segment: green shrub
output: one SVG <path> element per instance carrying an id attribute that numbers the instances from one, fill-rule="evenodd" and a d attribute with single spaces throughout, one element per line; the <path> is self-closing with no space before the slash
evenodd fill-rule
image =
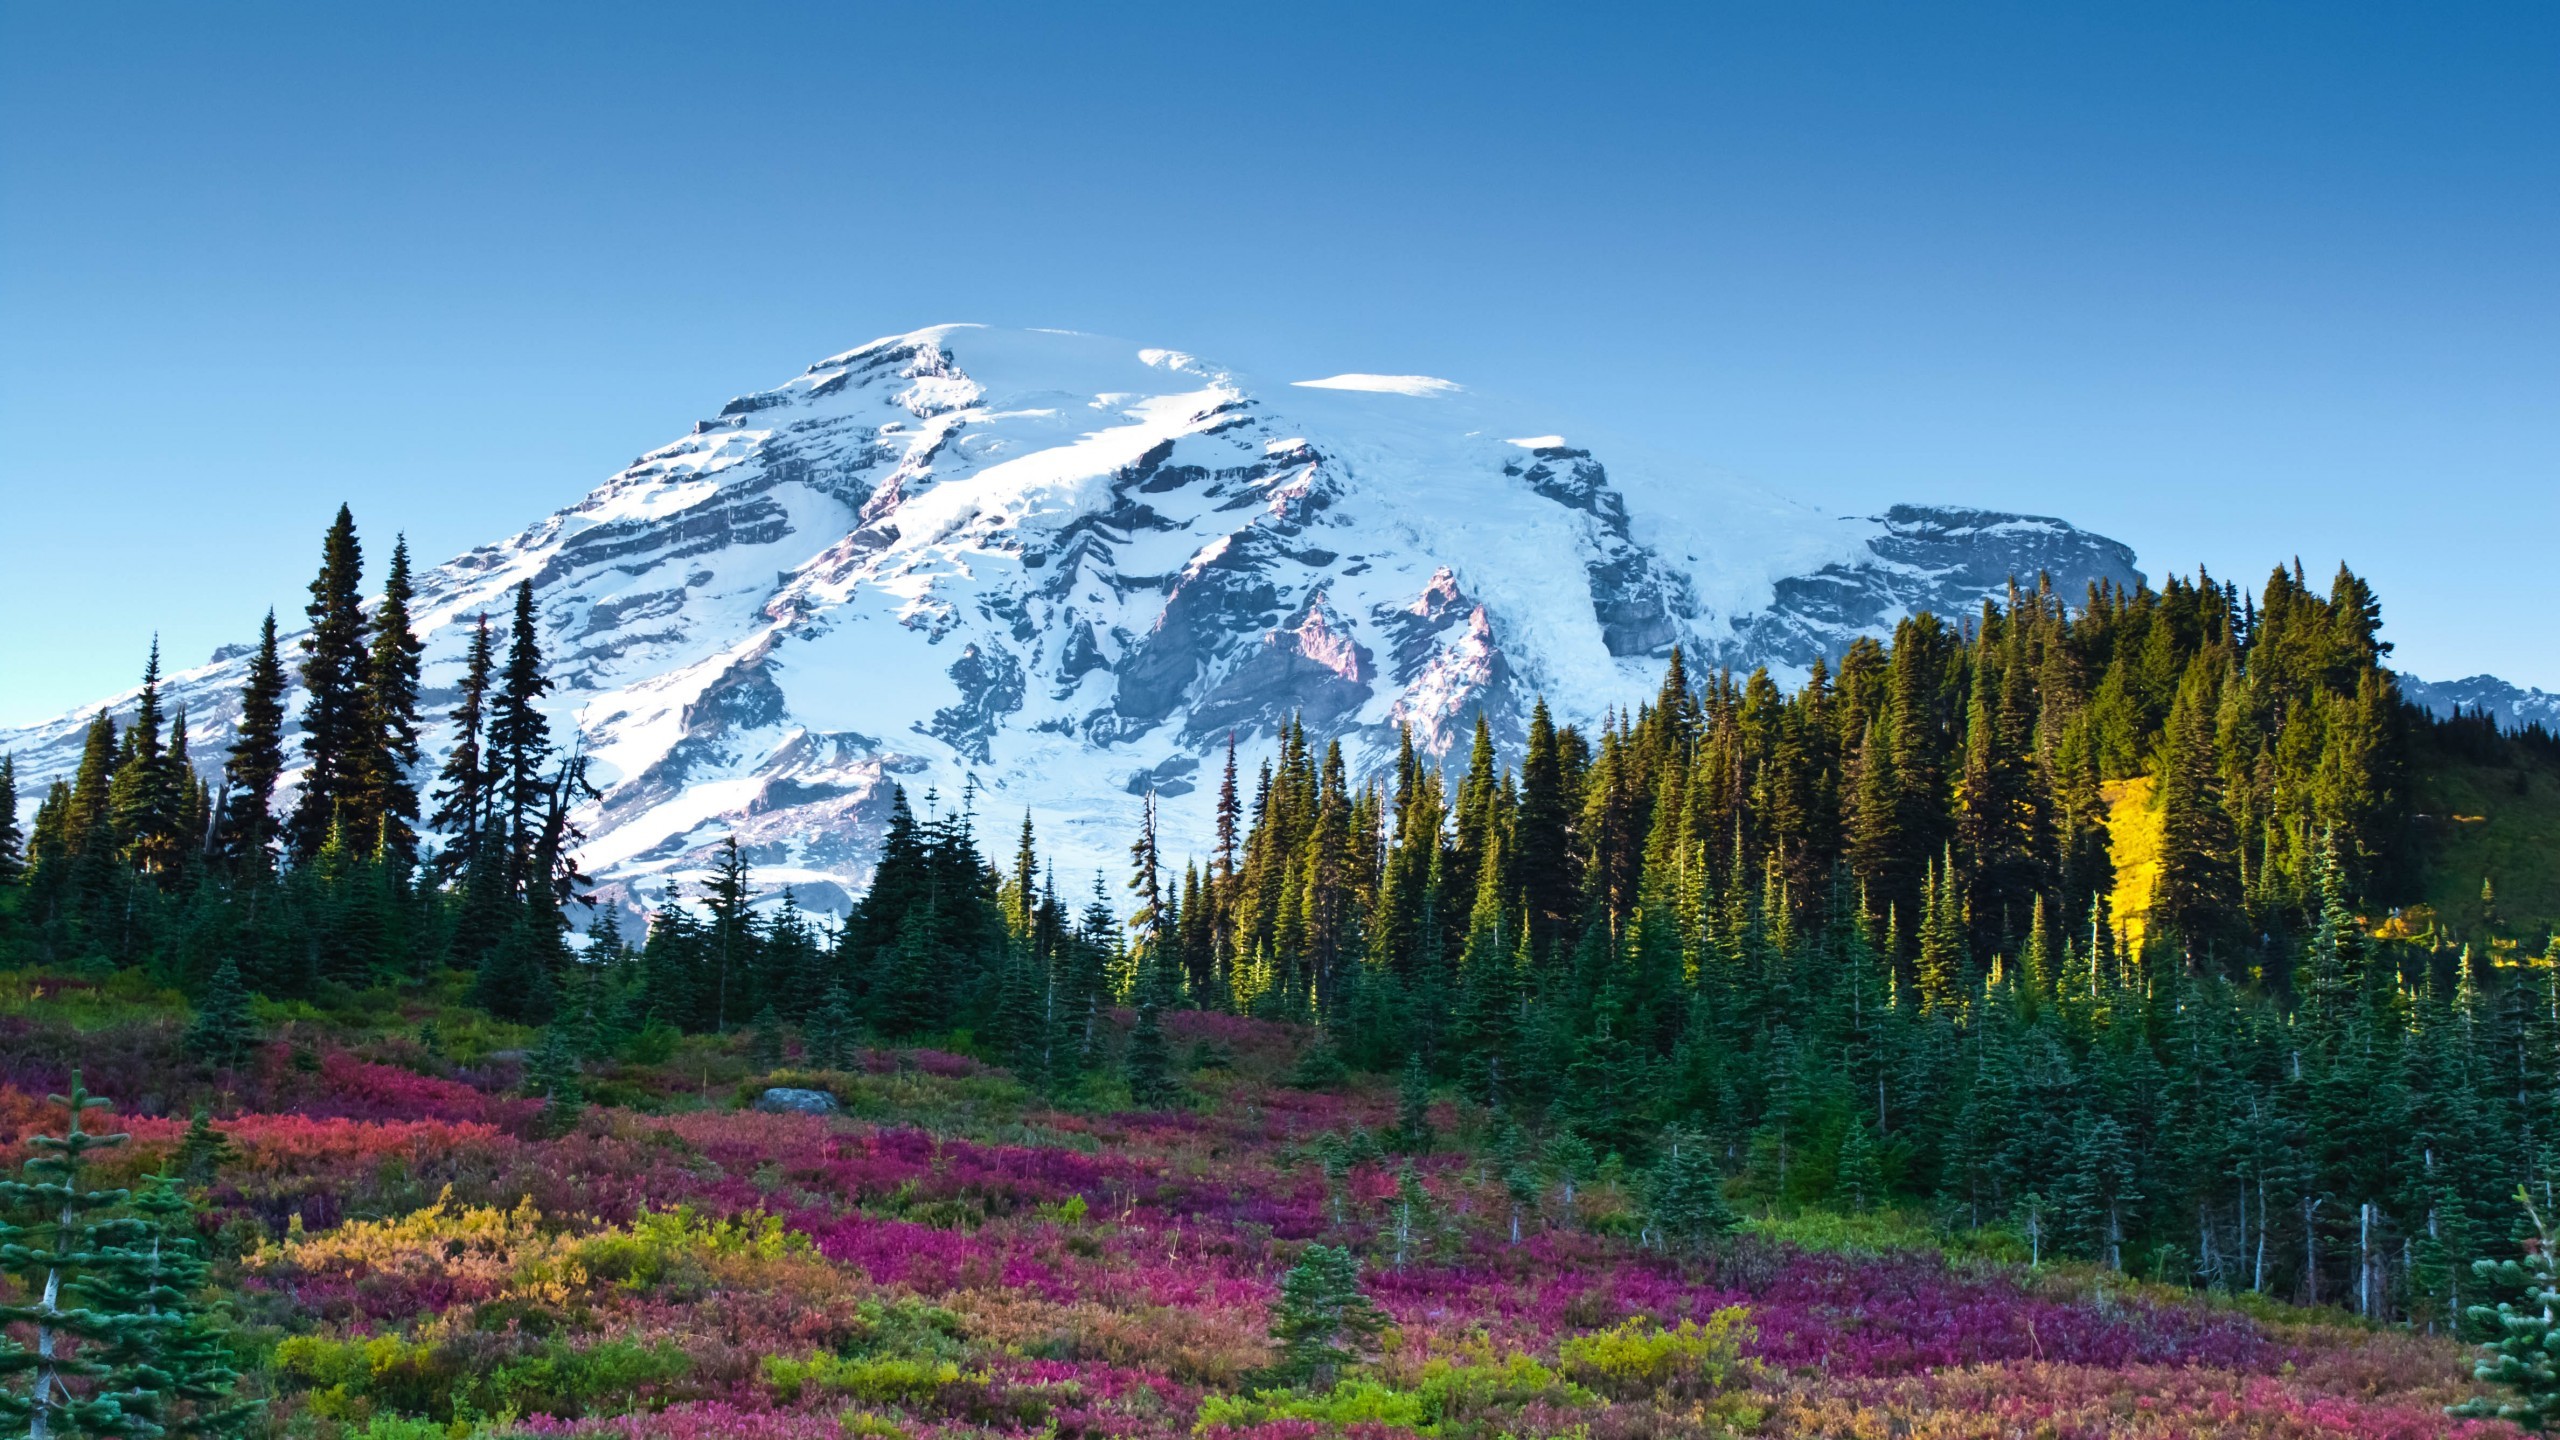
<path id="1" fill-rule="evenodd" d="M 810 1393 L 877 1404 L 921 1404 L 932 1400 L 944 1386 L 960 1381 L 961 1374 L 957 1363 L 904 1357 L 849 1358 L 821 1352 L 804 1358 L 766 1356 L 762 1363 L 762 1378 L 777 1403 L 788 1403 Z"/>

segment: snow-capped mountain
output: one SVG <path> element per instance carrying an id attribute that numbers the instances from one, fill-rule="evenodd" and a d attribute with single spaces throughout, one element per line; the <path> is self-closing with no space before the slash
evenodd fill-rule
<path id="1" fill-rule="evenodd" d="M 2560 694 L 2516 685 L 2492 675 L 2480 674 L 2457 680 L 2431 682 L 2403 673 L 2398 678 L 2404 698 L 2440 717 L 2450 715 L 2457 707 L 2468 712 L 2485 712 L 2495 717 L 2503 728 L 2520 730 L 2536 723 L 2548 730 L 2560 731 Z"/>
<path id="2" fill-rule="evenodd" d="M 1161 793 L 1170 852 L 1206 849 L 1207 800 L 1230 732 L 1250 760 L 1293 713 L 1365 768 L 1390 755 L 1400 725 L 1435 755 L 1461 747 L 1478 711 L 1515 742 L 1534 696 L 1584 722 L 1651 693 L 1675 644 L 1699 662 L 1790 673 L 1922 608 L 1958 614 L 2042 571 L 2074 599 L 2094 580 L 2137 581 L 2130 549 L 2053 519 L 1911 505 L 1872 518 L 1838 517 L 1687 464 L 1601 455 L 1443 379 L 1351 374 L 1273 386 L 1189 355 L 1076 334 L 948 325 L 872 342 L 728 405 L 527 530 L 422 572 L 417 603 L 431 710 L 449 705 L 471 619 L 507 616 L 509 589 L 532 579 L 556 686 L 555 727 L 585 744 L 604 795 L 583 817 L 586 868 L 631 899 L 698 872 L 709 849 L 734 832 L 766 884 L 793 884 L 805 905 L 841 909 L 865 882 L 892 781 L 1009 824 L 1027 807 L 1064 871 L 1120 866 L 1145 792 Z M 233 720 L 244 652 L 232 647 L 170 681 L 201 760 L 219 756 Z M 93 707 L 0 737 L 31 782 L 68 773 Z"/>

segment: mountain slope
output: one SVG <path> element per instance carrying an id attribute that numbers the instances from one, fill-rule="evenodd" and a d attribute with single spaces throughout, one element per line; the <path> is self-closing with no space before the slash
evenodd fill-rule
<path id="1" fill-rule="evenodd" d="M 583 818 L 586 867 L 631 900 L 698 871 L 709 848 L 734 831 L 765 883 L 792 883 L 810 906 L 841 909 L 865 879 L 892 780 L 997 817 L 1033 810 L 1046 848 L 1072 867 L 1118 869 L 1143 795 L 1210 786 L 1230 732 L 1250 759 L 1291 713 L 1367 768 L 1391 754 L 1398 725 L 1434 755 L 1461 746 L 1479 711 L 1513 742 L 1535 697 L 1582 721 L 1651 691 L 1674 644 L 1704 663 L 1795 671 L 1921 608 L 1957 614 L 2041 571 L 2073 598 L 2094 580 L 2136 581 L 2130 550 L 2054 519 L 1911 505 L 1871 519 L 1837 517 L 1679 463 L 1610 461 L 1432 377 L 1349 375 L 1274 387 L 1191 356 L 1082 335 L 946 326 L 872 342 L 730 404 L 529 529 L 425 572 L 415 610 L 427 644 L 427 705 L 448 706 L 471 618 L 506 615 L 506 590 L 533 581 L 557 686 L 556 721 L 589 749 L 603 796 Z M 200 758 L 220 754 L 244 660 L 232 651 L 174 678 Z M 0 738 L 35 780 L 68 773 L 90 709 Z M 1170 854 L 1205 850 L 1207 805 L 1166 806 Z"/>

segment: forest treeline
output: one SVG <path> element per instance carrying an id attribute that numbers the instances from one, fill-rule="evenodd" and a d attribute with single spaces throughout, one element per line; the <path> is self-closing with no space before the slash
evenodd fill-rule
<path id="1" fill-rule="evenodd" d="M 1692 675 L 1676 654 L 1658 695 L 1585 733 L 1534 709 L 1516 766 L 1480 722 L 1464 763 L 1446 767 L 1406 746 L 1389 773 L 1365 779 L 1294 723 L 1250 777 L 1229 748 L 1211 854 L 1178 865 L 1159 850 L 1152 801 L 1122 884 L 1062 891 L 1026 818 L 1008 844 L 983 840 L 974 796 L 893 798 L 873 887 L 841 923 L 757 890 L 734 842 L 698 893 L 666 896 L 636 944 L 608 924 L 570 934 L 582 762 L 549 735 L 532 592 L 474 631 L 448 760 L 426 773 L 405 549 L 368 608 L 352 518 L 330 530 L 299 655 L 284 654 L 269 617 L 221 773 L 200 776 L 150 670 L 131 720 L 96 719 L 77 775 L 46 790 L 22 838 L 9 770 L 0 763 L 0 956 L 15 965 L 145 968 L 192 993 L 241 987 L 282 998 L 470 973 L 476 998 L 501 1017 L 551 1027 L 544 1062 L 648 1046 L 655 1034 L 753 1029 L 759 1047 L 823 1068 L 861 1035 L 972 1047 L 1046 1091 L 1171 1103 L 1183 1088 L 1157 1019 L 1184 1005 L 1310 1023 L 1305 1084 L 1365 1068 L 1464 1099 L 1497 1128 L 1648 1164 L 1669 1135 L 1695 1137 L 1739 1200 L 1763 1206 L 1894 1204 L 2171 1281 L 2260 1290 L 2445 1326 L 2466 1299 L 2464 1262 L 2503 1232 L 2513 1190 L 2560 1174 L 2560 993 L 2551 961 L 2506 965 L 2374 924 L 2414 895 L 2423 858 L 2411 797 L 2416 756 L 2454 750 L 2489 764 L 2552 742 L 2468 717 L 2436 722 L 2398 698 L 2371 589 L 2343 568 L 2324 594 L 2283 568 L 2253 594 L 2201 574 L 2153 589 L 2098 586 L 2075 606 L 2038 587 L 1955 622 L 1921 615 L 1785 692 L 1767 676 Z M 2156 805 L 2156 878 L 2139 944 L 2118 921 L 2110 808 Z M 283 704 L 291 665 L 308 697 L 289 745 Z M 277 781 L 297 762 L 305 778 L 280 812 Z"/>

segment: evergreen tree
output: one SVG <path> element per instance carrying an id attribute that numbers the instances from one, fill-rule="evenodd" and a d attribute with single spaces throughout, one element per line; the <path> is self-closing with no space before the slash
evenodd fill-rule
<path id="1" fill-rule="evenodd" d="M 203 1300 L 210 1268 L 195 1232 L 196 1207 L 179 1187 L 177 1177 L 165 1173 L 147 1177 L 131 1200 L 122 1238 L 131 1258 L 126 1264 L 96 1268 L 80 1278 L 77 1292 L 89 1310 L 141 1320 L 104 1346 L 97 1358 L 151 1400 L 148 1414 L 159 1431 L 171 1436 L 226 1437 L 241 1434 L 262 1408 L 261 1402 L 236 1400 L 232 1394 L 240 1373 Z"/>
<path id="2" fill-rule="evenodd" d="M 543 668 L 532 583 L 528 579 L 517 586 L 507 655 L 488 717 L 488 802 L 493 818 L 501 823 L 509 857 L 511 889 L 520 894 L 549 878 L 531 874 L 536 827 L 549 794 L 542 771 L 552 751 L 548 721 L 538 703 L 552 688 Z"/>
<path id="3" fill-rule="evenodd" d="M 1332 1089 L 1348 1078 L 1348 1068 L 1327 1027 L 1317 1026 L 1297 1055 L 1289 1076 L 1284 1083 L 1293 1088 L 1312 1090 Z"/>
<path id="4" fill-rule="evenodd" d="M 68 1096 L 47 1097 L 70 1112 L 66 1133 L 32 1135 L 22 1178 L 0 1181 L 0 1270 L 17 1276 L 25 1301 L 0 1306 L 0 1326 L 24 1326 L 36 1343 L 31 1348 L 0 1332 L 0 1422 L 24 1425 L 35 1440 L 51 1435 L 157 1436 L 170 1377 L 132 1364 L 130 1356 L 148 1353 L 163 1318 L 137 1309 L 80 1304 L 94 1292 L 128 1294 L 154 1270 L 147 1228 L 114 1213 L 127 1208 L 129 1190 L 90 1188 L 85 1177 L 93 1152 L 123 1144 L 127 1135 L 89 1132 L 82 1122 L 89 1111 L 108 1108 L 108 1102 L 85 1091 L 75 1070 Z"/>
<path id="5" fill-rule="evenodd" d="M 0 754 L 0 885 L 14 884 L 23 878 L 25 869 L 24 838 L 18 821 L 17 788 L 14 755 Z"/>
<path id="6" fill-rule="evenodd" d="M 227 1135 L 212 1124 L 208 1111 L 199 1106 L 194 1112 L 189 1128 L 182 1137 L 174 1158 L 174 1164 L 178 1177 L 195 1186 L 210 1185 L 223 1165 L 236 1158 L 239 1151 Z"/>
<path id="7" fill-rule="evenodd" d="M 471 846 L 479 840 L 489 815 L 490 771 L 485 745 L 495 661 L 486 615 L 478 618 L 469 644 L 455 706 L 448 714 L 455 733 L 452 746 L 439 773 L 435 812 L 428 824 L 449 840 L 439 868 L 449 878 L 460 870 Z"/>
<path id="8" fill-rule="evenodd" d="M 749 1050 L 749 1063 L 761 1072 L 774 1070 L 782 1064 L 785 1046 L 781 1018 L 773 1005 L 767 1002 L 756 1014 L 752 1022 Z"/>
<path id="9" fill-rule="evenodd" d="M 572 1129 L 584 1104 L 582 1073 L 577 1048 L 561 1025 L 545 1025 L 539 1041 L 524 1061 L 522 1089 L 527 1096 L 545 1100 L 544 1129 L 553 1135 Z"/>
<path id="10" fill-rule="evenodd" d="M 1157 1006 L 1151 1002 L 1140 1006 L 1125 1058 L 1125 1073 L 1133 1104 L 1142 1109 L 1163 1109 L 1178 1101 L 1182 1089 L 1173 1077 L 1167 1044 L 1163 1033 Z"/>
<path id="11" fill-rule="evenodd" d="M 1853 1113 L 1841 1142 L 1835 1167 L 1834 1194 L 1854 1212 L 1863 1212 L 1881 1203 L 1885 1196 L 1885 1187 L 1878 1150 L 1862 1113 Z"/>
<path id="12" fill-rule="evenodd" d="M 2474 1270 L 2484 1282 L 2514 1291 L 2520 1299 L 2470 1308 L 2469 1315 L 2477 1326 L 2490 1334 L 2474 1372 L 2476 1380 L 2509 1390 L 2515 1397 L 2502 1403 L 2478 1397 L 2450 1410 L 2456 1417 L 2505 1419 L 2530 1432 L 2560 1428 L 2560 1248 L 2560 1244 L 2523 1186 L 2515 1196 L 2536 1232 L 2522 1260 L 2475 1261 Z"/>
<path id="13" fill-rule="evenodd" d="M 230 1068 L 240 1066 L 260 1041 L 251 1012 L 250 998 L 235 960 L 227 955 L 215 970 L 196 1006 L 196 1017 L 186 1034 L 185 1049 L 189 1055 L 213 1068 Z"/>
<path id="14" fill-rule="evenodd" d="M 1354 1349 L 1384 1328 L 1388 1318 L 1359 1289 L 1359 1261 L 1345 1248 L 1311 1243 L 1283 1279 L 1280 1296 L 1272 1308 L 1270 1334 L 1279 1351 L 1274 1377 L 1320 1390 L 1331 1386 L 1342 1368 L 1358 1358 Z"/>
<path id="15" fill-rule="evenodd" d="M 1429 1075 L 1418 1050 L 1409 1056 L 1400 1087 L 1397 1135 L 1397 1147 L 1410 1155 L 1426 1154 L 1432 1149 L 1436 1138 L 1428 1115 L 1431 1100 Z"/>
<path id="16" fill-rule="evenodd" d="M 804 1031 L 803 1044 L 805 1063 L 815 1069 L 843 1069 L 851 1063 L 856 1040 L 856 1021 L 850 997 L 840 980 L 830 983 Z"/>
<path id="17" fill-rule="evenodd" d="M 363 811 L 374 820 L 374 831 L 359 838 L 380 863 L 404 869 L 416 858 L 420 804 L 412 774 L 419 763 L 417 702 L 422 644 L 411 631 L 410 604 L 414 594 L 405 536 L 396 539 L 383 596 L 372 617 L 372 637 L 366 662 L 366 743 L 364 747 Z"/>
<path id="18" fill-rule="evenodd" d="M 276 785 L 284 767 L 283 729 L 286 677 L 278 646 L 273 610 L 264 617 L 259 644 L 250 661 L 240 695 L 240 717 L 225 768 L 225 796 L 219 848 L 237 870 L 261 874 L 271 865 L 276 826 L 272 812 Z"/>
<path id="19" fill-rule="evenodd" d="M 341 819 L 362 834 L 374 817 L 366 813 L 364 786 L 374 767 L 376 738 L 365 684 L 368 661 L 361 601 L 362 555 L 351 513 L 343 504 L 324 540 L 321 569 L 312 583 L 301 675 L 306 698 L 302 724 L 305 764 L 299 797 L 286 829 L 291 853 L 298 863 L 316 857 Z"/>
<path id="20" fill-rule="evenodd" d="M 1730 1232 L 1740 1222 L 1724 1195 L 1723 1178 L 1709 1146 L 1696 1136 L 1675 1131 L 1669 1136 L 1647 1180 L 1646 1195 L 1649 1220 L 1666 1245 L 1676 1249 L 1695 1249 Z"/>

